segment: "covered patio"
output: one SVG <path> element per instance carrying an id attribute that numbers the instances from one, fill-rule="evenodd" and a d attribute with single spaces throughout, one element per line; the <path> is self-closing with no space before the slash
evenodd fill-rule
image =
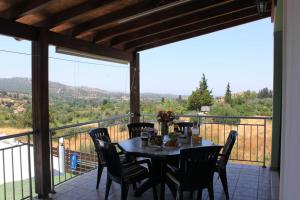
<path id="1" fill-rule="evenodd" d="M 33 1 L 13 0 L 13 1 L 0 1 L 0 34 L 11 36 L 19 40 L 32 40 L 32 96 L 33 132 L 19 135 L 33 137 L 35 190 L 39 198 L 48 198 L 49 195 L 55 199 L 77 198 L 86 199 L 87 194 L 89 199 L 98 199 L 103 198 L 104 183 L 102 179 L 100 190 L 95 190 L 95 174 L 93 170 L 53 188 L 54 184 L 51 173 L 53 172 L 51 160 L 52 150 L 52 132 L 49 128 L 49 88 L 48 79 L 49 44 L 58 47 L 58 51 L 73 55 L 91 58 L 97 58 L 113 62 L 130 64 L 130 122 L 140 122 L 140 77 L 139 52 L 164 45 L 221 30 L 272 16 L 276 29 L 274 44 L 275 53 L 274 64 L 274 83 L 273 140 L 271 169 L 280 170 L 280 164 L 281 128 L 288 122 L 282 119 L 282 101 L 283 95 L 282 89 L 285 85 L 282 76 L 282 29 L 282 11 L 283 7 L 281 1 L 255 0 L 211 0 L 203 1 L 181 0 L 157 0 L 153 1 L 143 0 L 113 1 L 81 0 L 76 1 L 46 0 Z M 269 169 L 258 166 L 230 164 L 229 169 L 230 194 L 232 199 L 276 199 L 278 195 L 278 185 L 271 186 L 272 174 Z M 224 199 L 219 180 L 215 180 L 215 193 L 216 199 Z M 118 187 L 112 186 L 111 198 L 119 197 Z M 129 199 L 134 199 L 133 194 L 129 192 Z M 282 194 L 287 195 L 288 188 Z M 150 194 L 146 193 L 141 199 Z M 171 196 L 167 190 L 166 195 Z M 272 190 L 276 191 L 273 196 Z M 50 193 L 56 191 L 55 195 Z M 275 182 L 279 181 L 275 178 Z"/>
<path id="2" fill-rule="evenodd" d="M 252 165 L 230 164 L 227 166 L 229 190 L 231 199 L 236 200 L 274 200 L 278 199 L 278 184 L 278 180 L 275 180 L 277 175 L 268 168 L 263 168 L 259 166 Z M 105 183 L 106 174 L 103 175 L 99 189 L 95 191 L 95 185 L 97 173 L 96 169 L 81 176 L 62 184 L 56 188 L 56 194 L 52 194 L 51 197 L 56 200 L 86 199 L 87 197 L 92 200 L 100 199 L 104 199 Z M 221 200 L 226 199 L 220 180 L 215 174 L 214 186 L 215 200 Z M 128 199 L 151 199 L 153 198 L 151 190 L 149 190 L 139 197 L 135 197 L 131 187 L 128 194 Z M 113 183 L 110 194 L 109 199 L 120 199 L 120 186 Z M 165 195 L 167 200 L 173 197 L 171 193 L 167 188 Z M 204 190 L 202 198 L 204 200 L 210 199 L 209 198 L 206 190 Z M 187 191 L 185 194 L 184 192 L 185 199 L 189 199 L 190 195 Z M 196 194 L 194 194 L 194 199 L 196 198 Z"/>

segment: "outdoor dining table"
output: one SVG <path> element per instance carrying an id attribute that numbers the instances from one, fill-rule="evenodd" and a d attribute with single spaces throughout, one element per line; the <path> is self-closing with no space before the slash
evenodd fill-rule
<path id="1" fill-rule="evenodd" d="M 142 141 L 140 137 L 129 139 L 118 143 L 120 148 L 127 154 L 137 157 L 143 157 L 150 158 L 152 162 L 152 166 L 156 185 L 157 184 L 161 183 L 161 188 L 160 199 L 163 200 L 165 195 L 165 183 L 166 163 L 180 157 L 180 149 L 194 148 L 204 146 L 211 146 L 216 145 L 212 141 L 206 140 L 202 140 L 202 142 L 197 144 L 193 143 L 182 144 L 176 147 L 164 147 L 147 145 L 147 146 L 142 145 Z M 143 192 L 152 187 L 152 182 L 148 180 L 141 185 L 135 192 L 135 196 L 140 196 Z"/>

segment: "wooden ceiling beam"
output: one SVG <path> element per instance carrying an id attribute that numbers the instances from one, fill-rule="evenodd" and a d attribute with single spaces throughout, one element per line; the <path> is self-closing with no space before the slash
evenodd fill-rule
<path id="1" fill-rule="evenodd" d="M 43 33 L 48 35 L 49 44 L 79 51 L 83 52 L 102 56 L 122 60 L 129 61 L 129 63 L 132 59 L 133 54 L 130 52 L 126 52 L 122 50 L 117 49 L 106 46 L 96 44 L 86 41 L 57 33 L 51 32 L 52 31 L 47 31 Z M 38 36 L 41 29 L 39 28 L 17 22 L 12 21 L 0 18 L 0 27 L 6 27 L 1 29 L 0 30 L 0 34 L 29 40 L 34 41 L 38 40 Z"/>
<path id="2" fill-rule="evenodd" d="M 112 28 L 99 31 L 95 34 L 95 42 L 100 42 L 122 34 L 127 33 L 157 24 L 166 21 L 184 16 L 202 10 L 206 10 L 212 7 L 217 7 L 231 2 L 235 0 L 204 0 L 202 1 L 191 1 L 181 5 L 158 12 L 129 21 Z"/>
<path id="3" fill-rule="evenodd" d="M 175 36 L 173 37 L 165 38 L 161 40 L 155 41 L 152 43 L 147 44 L 143 46 L 137 47 L 131 51 L 136 52 L 146 50 L 153 48 L 158 47 L 176 42 L 207 34 L 214 32 L 219 31 L 223 29 L 229 28 L 247 23 L 251 22 L 271 16 L 269 15 L 271 14 L 267 14 L 263 16 L 259 16 L 258 14 L 255 15 L 246 17 L 218 25 L 213 26 L 203 30 L 198 30 L 180 35 Z"/>
<path id="4" fill-rule="evenodd" d="M 10 9 L 4 15 L 8 16 L 5 18 L 16 20 L 32 12 L 41 6 L 42 6 L 52 1 L 50 0 L 26 0 L 19 4 L 15 6 L 14 6 Z"/>
<path id="5" fill-rule="evenodd" d="M 106 57 L 110 58 L 114 58 L 120 60 L 124 60 L 130 62 L 132 59 L 132 53 L 117 49 L 92 43 L 84 40 L 75 38 L 57 33 L 56 33 L 49 31 L 49 43 L 53 45 L 63 47 L 68 49 L 72 49 L 78 51 L 87 53 Z"/>
<path id="6" fill-rule="evenodd" d="M 177 28 L 183 26 L 184 26 L 202 21 L 204 21 L 213 17 L 217 17 L 221 15 L 225 15 L 229 13 L 236 12 L 240 10 L 244 10 L 252 7 L 256 7 L 256 5 L 248 1 L 238 1 L 227 4 L 221 6 L 216 9 L 201 10 L 198 12 L 192 13 L 181 18 L 178 18 L 150 26 L 143 29 L 140 29 L 136 31 L 117 36 L 111 39 L 111 45 L 114 47 L 121 45 L 125 43 L 145 37 Z"/>
<path id="7" fill-rule="evenodd" d="M 139 14 L 159 7 L 163 5 L 166 5 L 180 0 L 167 0 L 163 1 L 159 0 L 145 0 L 147 1 L 142 1 L 139 3 L 112 13 L 99 17 L 87 22 L 81 24 L 75 27 L 72 31 L 72 35 L 74 36 L 78 36 L 83 35 L 87 32 L 92 32 L 113 23 L 117 24 L 119 20 L 122 20 L 132 16 L 138 15 Z"/>
<path id="8" fill-rule="evenodd" d="M 132 41 L 126 44 L 125 43 L 124 49 L 127 50 L 131 50 L 136 48 L 140 46 L 143 46 L 149 43 L 153 43 L 153 41 L 157 41 L 162 39 L 179 35 L 191 32 L 198 30 L 204 30 L 208 28 L 209 27 L 222 24 L 222 23 L 226 23 L 233 20 L 242 18 L 246 16 L 252 16 L 253 14 L 257 15 L 257 10 L 256 6 L 252 6 L 251 8 L 234 11 L 230 13 L 226 13 L 222 15 L 218 15 L 213 17 L 207 18 L 206 19 L 196 23 L 190 24 L 185 25 L 180 27 L 163 32 L 158 33 Z"/>
<path id="9" fill-rule="evenodd" d="M 14 22 L 6 19 L 0 18 L 0 27 L 6 27 L 0 29 L 0 34 L 1 34 L 18 38 L 29 40 L 36 40 L 38 36 L 38 32 L 36 28 L 31 26 L 26 25 L 18 22 Z"/>
<path id="10" fill-rule="evenodd" d="M 86 13 L 90 11 L 98 8 L 109 3 L 114 2 L 111 0 L 104 0 L 98 1 L 100 0 L 88 0 L 83 3 L 66 10 L 64 10 L 52 16 L 51 16 L 45 20 L 40 22 L 34 25 L 37 26 L 43 27 L 47 27 L 50 29 L 54 28 L 54 27 L 58 26 L 68 20 L 82 14 Z"/>

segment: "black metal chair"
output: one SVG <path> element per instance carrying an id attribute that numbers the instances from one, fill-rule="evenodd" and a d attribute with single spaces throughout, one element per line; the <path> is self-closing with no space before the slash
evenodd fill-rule
<path id="1" fill-rule="evenodd" d="M 178 168 L 168 165 L 167 168 L 166 182 L 173 194 L 174 198 L 179 199 L 183 199 L 183 191 L 188 191 L 192 192 L 198 189 L 198 199 L 201 199 L 202 195 L 202 189 L 208 188 L 209 196 L 211 200 L 214 199 L 213 186 L 213 181 L 214 169 L 216 165 L 217 159 L 222 146 L 210 146 L 206 147 L 200 147 L 196 148 L 184 149 L 180 151 L 180 167 Z"/>
<path id="2" fill-rule="evenodd" d="M 191 122 L 179 122 L 175 124 L 179 125 L 178 126 L 179 131 L 182 133 L 184 133 L 185 126 L 186 127 L 192 128 L 193 127 L 193 123 Z"/>
<path id="3" fill-rule="evenodd" d="M 109 194 L 110 188 L 112 181 L 113 181 L 121 185 L 121 200 L 126 200 L 128 191 L 130 185 L 145 179 L 148 178 L 152 179 L 151 164 L 150 159 L 141 160 L 130 163 L 125 164 L 121 164 L 120 159 L 116 150 L 116 147 L 110 143 L 102 140 L 97 140 L 100 147 L 102 154 L 107 166 L 107 179 L 106 186 L 105 199 L 107 200 Z M 153 191 L 154 199 L 157 199 L 157 195 L 155 186 L 153 184 Z M 148 169 L 141 165 L 142 164 L 147 164 Z"/>
<path id="4" fill-rule="evenodd" d="M 101 153 L 99 143 L 97 140 L 100 139 L 110 143 L 112 142 L 111 141 L 107 128 L 96 128 L 89 131 L 89 135 L 90 135 L 93 141 L 97 155 L 98 159 L 98 167 L 97 180 L 96 189 L 98 189 L 103 169 L 106 165 L 106 162 L 105 162 Z M 120 152 L 121 153 L 118 153 L 121 158 L 121 162 L 127 162 L 127 159 L 125 155 Z M 116 145 L 116 143 L 112 143 L 112 144 Z"/>
<path id="5" fill-rule="evenodd" d="M 236 140 L 237 135 L 238 135 L 237 131 L 233 130 L 231 130 L 222 151 L 219 155 L 215 169 L 215 172 L 218 172 L 223 186 L 224 192 L 226 196 L 226 199 L 229 199 L 228 185 L 227 178 L 227 174 L 226 169 L 227 163 L 229 159 L 231 152 Z"/>
<path id="6" fill-rule="evenodd" d="M 127 125 L 129 133 L 129 138 L 139 137 L 141 133 L 141 129 L 144 128 L 154 128 L 154 124 L 152 123 L 143 122 L 139 122 L 137 123 L 132 123 Z"/>

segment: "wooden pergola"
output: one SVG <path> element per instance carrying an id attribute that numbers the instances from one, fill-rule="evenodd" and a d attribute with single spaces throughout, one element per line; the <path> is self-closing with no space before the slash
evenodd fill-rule
<path id="1" fill-rule="evenodd" d="M 26 39 L 32 41 L 32 98 L 33 128 L 36 133 L 34 137 L 35 172 L 36 190 L 40 197 L 47 197 L 51 189 L 50 168 L 48 102 L 48 46 L 52 45 L 86 53 L 124 61 L 130 63 L 130 109 L 133 114 L 132 121 L 139 121 L 140 94 L 139 81 L 139 51 L 145 50 L 217 31 L 271 16 L 272 2 L 267 0 L 267 11 L 259 14 L 257 7 L 257 0 L 124 0 L 4 0 L 0 0 L 0 33 L 20 39 Z"/>

